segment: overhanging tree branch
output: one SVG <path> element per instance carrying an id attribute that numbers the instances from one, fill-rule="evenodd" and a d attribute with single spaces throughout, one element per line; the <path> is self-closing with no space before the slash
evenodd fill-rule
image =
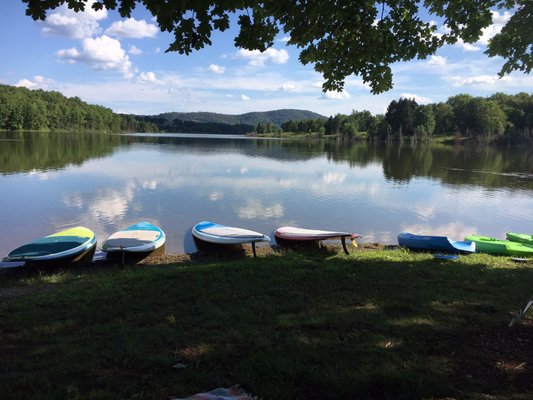
<path id="1" fill-rule="evenodd" d="M 533 31 L 531 25 L 533 18 L 533 2 L 529 0 L 468 0 L 460 1 L 426 0 L 422 2 L 414 0 L 384 0 L 379 2 L 364 0 L 197 0 L 98 0 L 91 5 L 95 10 L 116 8 L 122 17 L 129 17 L 139 3 L 154 15 L 161 30 L 174 33 L 174 41 L 167 50 L 187 54 L 211 44 L 210 38 L 213 30 L 225 31 L 230 25 L 230 15 L 237 13 L 240 30 L 235 39 L 236 46 L 246 49 L 264 51 L 273 45 L 276 36 L 282 29 L 290 38 L 288 43 L 301 49 L 299 59 L 304 64 L 311 64 L 324 76 L 323 90 L 342 90 L 347 77 L 353 75 L 361 76 L 375 94 L 393 88 L 391 63 L 426 58 L 436 52 L 442 45 L 454 43 L 460 39 L 467 43 L 476 43 L 484 29 L 492 23 L 492 10 L 496 8 L 515 11 L 500 33 L 490 41 L 485 53 L 490 57 L 500 56 L 506 60 L 500 72 L 500 77 L 515 70 L 529 73 L 532 68 Z M 47 12 L 63 4 L 77 12 L 84 10 L 90 0 L 21 0 L 27 4 L 26 14 L 37 20 L 45 20 Z M 435 25 L 421 19 L 423 14 L 445 20 L 448 32 L 437 36 Z"/>

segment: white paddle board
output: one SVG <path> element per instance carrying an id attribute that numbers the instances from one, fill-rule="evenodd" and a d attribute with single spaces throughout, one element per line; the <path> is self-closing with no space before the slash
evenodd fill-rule
<path id="1" fill-rule="evenodd" d="M 162 229 L 148 222 L 141 222 L 118 231 L 114 233 L 102 243 L 102 251 L 109 253 L 117 252 L 138 253 L 152 252 L 164 245 L 166 238 Z"/>
<path id="2" fill-rule="evenodd" d="M 220 244 L 240 244 L 261 242 L 264 241 L 269 243 L 270 239 L 268 236 L 258 232 L 237 227 L 227 226 L 207 221 L 202 221 L 194 226 L 192 230 L 192 235 L 198 239 L 211 243 Z"/>
<path id="3" fill-rule="evenodd" d="M 274 233 L 276 239 L 283 241 L 303 242 L 312 241 L 318 241 L 330 239 L 340 238 L 342 242 L 343 248 L 346 254 L 348 254 L 345 241 L 347 237 L 351 239 L 353 245 L 356 246 L 355 239 L 362 237 L 361 235 L 348 232 L 330 231 L 324 230 L 308 229 L 289 226 L 278 227 Z"/>

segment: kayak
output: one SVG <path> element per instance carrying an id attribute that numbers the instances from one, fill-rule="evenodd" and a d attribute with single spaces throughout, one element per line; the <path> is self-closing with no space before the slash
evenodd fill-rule
<path id="1" fill-rule="evenodd" d="M 524 243 L 526 244 L 533 245 L 533 235 L 527 234 L 515 233 L 511 232 L 507 232 L 506 235 L 507 239 L 514 242 Z"/>
<path id="2" fill-rule="evenodd" d="M 309 229 L 287 226 L 283 226 L 275 229 L 274 235 L 278 244 L 288 244 L 294 242 L 304 242 L 313 241 L 315 242 L 323 240 L 340 238 L 342 242 L 344 251 L 348 254 L 345 240 L 347 237 L 351 239 L 355 247 L 355 239 L 361 237 L 361 235 L 348 232 L 333 231 Z"/>
<path id="3" fill-rule="evenodd" d="M 102 246 L 102 251 L 106 252 L 109 257 L 118 256 L 134 255 L 142 259 L 159 250 L 164 246 L 166 239 L 165 235 L 162 229 L 146 221 L 137 223 L 114 233 L 105 240 Z"/>
<path id="4" fill-rule="evenodd" d="M 30 242 L 15 249 L 8 254 L 3 261 L 23 261 L 27 264 L 66 264 L 76 262 L 84 262 L 92 260 L 96 246 L 97 239 L 95 233 L 90 229 L 83 227 L 73 227 Z"/>
<path id="5" fill-rule="evenodd" d="M 497 255 L 522 256 L 528 257 L 533 255 L 533 245 L 526 244 L 507 240 L 501 240 L 494 238 L 475 235 L 470 235 L 465 238 L 465 240 L 469 240 L 475 242 L 477 251 Z"/>
<path id="6" fill-rule="evenodd" d="M 400 246 L 414 250 L 443 251 L 450 253 L 460 253 L 465 254 L 474 253 L 476 250 L 476 243 L 470 240 L 460 241 L 454 241 L 445 236 L 439 236 L 417 235 L 405 232 L 398 234 L 398 242 Z"/>

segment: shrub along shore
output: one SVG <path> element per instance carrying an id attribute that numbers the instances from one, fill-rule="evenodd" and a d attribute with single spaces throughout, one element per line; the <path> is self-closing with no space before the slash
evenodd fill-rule
<path id="1" fill-rule="evenodd" d="M 25 271 L 0 274 L 0 388 L 2 400 L 26 398 L 53 399 L 165 399 L 171 396 L 186 397 L 199 392 L 238 384 L 247 392 L 262 399 L 442 399 L 446 398 L 491 399 L 530 399 L 533 395 L 533 313 L 527 314 L 517 325 L 508 329 L 510 320 L 532 295 L 533 263 L 515 263 L 511 258 L 474 254 L 452 261 L 436 260 L 431 254 L 367 245 L 345 256 L 337 246 L 303 251 L 274 251 L 263 247 L 257 259 L 241 255 L 231 258 L 192 256 L 151 258 L 138 265 L 96 265 L 52 271 Z"/>

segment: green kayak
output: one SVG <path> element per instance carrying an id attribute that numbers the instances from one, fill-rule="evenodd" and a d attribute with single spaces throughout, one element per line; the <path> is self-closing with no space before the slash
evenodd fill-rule
<path id="1" fill-rule="evenodd" d="M 529 245 L 533 245 L 533 235 L 527 234 L 515 233 L 511 232 L 507 232 L 506 235 L 507 239 L 514 242 L 524 243 Z"/>
<path id="2" fill-rule="evenodd" d="M 503 255 L 527 257 L 533 256 L 533 245 L 526 244 L 507 240 L 501 240 L 489 237 L 473 235 L 465 237 L 465 241 L 471 241 L 476 243 L 476 252 L 481 252 L 499 255 Z"/>

